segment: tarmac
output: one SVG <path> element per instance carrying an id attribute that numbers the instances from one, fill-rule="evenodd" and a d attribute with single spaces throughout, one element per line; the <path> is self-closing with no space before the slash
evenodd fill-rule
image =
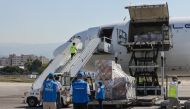
<path id="1" fill-rule="evenodd" d="M 30 83 L 12 83 L 4 82 L 0 82 L 0 109 L 42 109 L 41 107 L 35 108 L 30 108 L 27 106 L 28 105 L 23 103 L 24 98 L 24 92 L 28 91 L 30 88 L 32 84 Z M 188 80 L 181 80 L 181 85 L 179 87 L 179 96 L 182 97 L 190 97 L 190 79 Z M 136 107 L 132 107 L 129 109 L 158 109 L 159 107 L 160 106 L 143 107 L 138 106 Z M 72 106 L 68 108 L 63 108 L 66 109 L 72 109 Z"/>

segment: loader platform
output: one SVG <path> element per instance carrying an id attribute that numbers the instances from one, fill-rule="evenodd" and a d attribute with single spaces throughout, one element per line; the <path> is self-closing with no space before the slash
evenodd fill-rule
<path id="1" fill-rule="evenodd" d="M 128 65 L 130 75 L 136 78 L 136 94 L 140 96 L 155 95 L 160 95 L 162 86 L 159 84 L 158 77 L 158 69 L 163 65 L 160 65 L 158 61 L 159 61 L 161 56 L 161 52 L 168 51 L 173 47 L 172 40 L 172 35 L 171 28 L 169 25 L 169 14 L 168 7 L 167 3 L 165 4 L 153 5 L 149 5 L 129 6 L 125 8 L 129 10 L 130 18 L 128 35 L 119 36 L 118 41 L 119 44 L 126 47 L 128 55 L 131 57 Z"/>

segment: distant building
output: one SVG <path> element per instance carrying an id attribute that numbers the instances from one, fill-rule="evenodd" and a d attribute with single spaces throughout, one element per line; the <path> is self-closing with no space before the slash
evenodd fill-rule
<path id="1" fill-rule="evenodd" d="M 37 59 L 41 61 L 43 63 L 41 64 L 45 64 L 49 63 L 49 59 L 44 56 L 39 56 L 39 57 L 32 54 L 30 55 L 23 55 L 23 54 L 19 56 L 18 56 L 15 54 L 10 54 L 8 58 L 5 57 L 1 58 L 0 59 L 0 66 L 24 66 L 25 63 L 30 62 L 31 62 Z"/>
<path id="2" fill-rule="evenodd" d="M 10 62 L 11 60 L 10 66 L 24 66 L 24 63 L 20 60 L 22 60 L 21 57 L 22 56 L 17 56 L 14 54 L 13 54 L 9 55 Z"/>
<path id="3" fill-rule="evenodd" d="M 11 62 L 9 58 L 3 57 L 1 58 L 0 59 L 0 66 L 10 66 Z"/>
<path id="4" fill-rule="evenodd" d="M 43 63 L 41 64 L 48 64 L 50 60 L 44 56 L 40 56 L 38 59 Z"/>
<path id="5" fill-rule="evenodd" d="M 29 62 L 31 62 L 37 59 L 38 59 L 38 57 L 34 55 L 23 55 L 23 54 L 19 57 L 21 57 L 21 61 L 24 63 Z"/>

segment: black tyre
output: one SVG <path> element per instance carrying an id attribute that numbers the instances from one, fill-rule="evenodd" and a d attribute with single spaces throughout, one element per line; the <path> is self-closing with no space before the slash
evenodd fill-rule
<path id="1" fill-rule="evenodd" d="M 37 98 L 33 97 L 29 97 L 27 100 L 28 106 L 31 107 L 36 107 L 38 103 Z"/>

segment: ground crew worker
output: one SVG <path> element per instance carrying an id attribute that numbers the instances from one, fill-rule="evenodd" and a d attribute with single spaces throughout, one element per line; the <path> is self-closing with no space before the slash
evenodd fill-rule
<path id="1" fill-rule="evenodd" d="M 54 79 L 54 74 L 52 73 L 51 72 L 48 76 L 48 80 L 45 80 L 42 86 L 41 91 L 41 97 L 43 100 L 43 109 L 56 109 L 56 105 L 57 93 L 59 91 L 58 86 L 55 82 Z"/>
<path id="2" fill-rule="evenodd" d="M 102 103 L 105 98 L 105 88 L 102 82 L 98 82 L 98 86 L 99 84 L 96 96 L 97 101 L 98 99 L 99 105 L 99 109 L 103 109 L 103 104 Z"/>
<path id="3" fill-rule="evenodd" d="M 59 81 L 59 76 L 56 76 L 55 78 L 55 82 L 56 82 L 58 86 L 59 92 L 57 92 L 57 100 L 56 105 L 57 103 L 57 109 L 60 109 L 61 107 L 61 102 L 60 104 L 61 100 L 60 95 L 61 94 L 62 86 L 60 82 Z"/>
<path id="4" fill-rule="evenodd" d="M 169 87 L 168 94 L 169 103 L 167 107 L 167 109 L 173 109 L 173 106 L 176 106 L 177 109 L 180 109 L 180 104 L 178 100 L 178 83 L 179 85 L 177 76 L 173 76 L 175 77 L 172 77 L 172 82 L 169 83 Z"/>
<path id="5" fill-rule="evenodd" d="M 71 58 L 72 60 L 73 56 L 77 53 L 77 48 L 74 42 L 70 48 Z"/>
<path id="6" fill-rule="evenodd" d="M 90 94 L 90 88 L 88 83 L 83 80 L 82 81 L 83 76 L 82 72 L 79 72 L 77 75 L 77 80 L 73 82 L 71 86 L 70 93 L 72 97 L 72 100 L 74 109 L 88 109 L 88 105 L 89 97 L 88 97 Z"/>

